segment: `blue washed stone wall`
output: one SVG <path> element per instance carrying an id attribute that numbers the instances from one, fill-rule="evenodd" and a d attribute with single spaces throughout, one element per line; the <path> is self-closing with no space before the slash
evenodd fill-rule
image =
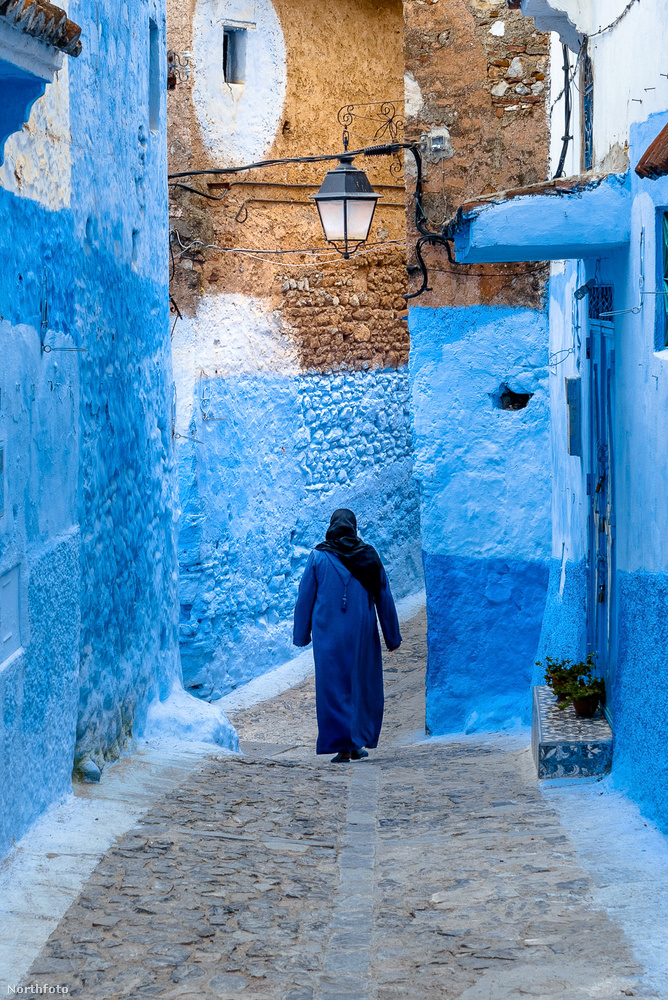
<path id="1" fill-rule="evenodd" d="M 597 472 L 588 453 L 590 428 L 583 428 L 584 459 L 568 455 L 564 376 L 583 375 L 584 413 L 591 412 L 586 345 L 588 324 L 586 303 L 574 307 L 574 290 L 591 278 L 614 287 L 615 368 L 611 388 L 614 417 L 613 437 L 616 565 L 612 597 L 612 661 L 614 680 L 610 703 L 614 734 L 613 780 L 638 802 L 644 813 L 668 832 L 668 678 L 666 671 L 668 576 L 667 570 L 668 506 L 665 486 L 666 440 L 663 428 L 668 399 L 667 352 L 663 342 L 662 305 L 660 296 L 638 294 L 659 288 L 662 263 L 661 216 L 668 202 L 668 178 L 640 179 L 634 171 L 640 157 L 668 121 L 666 111 L 630 128 L 630 169 L 624 181 L 629 203 L 626 218 L 616 220 L 620 234 L 628 226 L 629 242 L 624 251 L 598 258 L 595 246 L 585 259 L 553 266 L 550 289 L 551 350 L 561 358 L 570 353 L 552 381 L 553 514 L 553 548 L 549 592 L 540 645 L 541 654 L 581 657 L 595 638 L 587 632 L 587 519 L 591 502 L 587 492 L 587 474 Z M 597 224 L 610 225 L 610 214 L 603 213 Z M 590 217 L 599 210 L 589 204 Z"/>
<path id="2" fill-rule="evenodd" d="M 538 650 L 536 660 L 543 662 L 547 656 L 570 659 L 574 661 L 584 659 L 587 651 L 586 616 L 586 590 L 588 582 L 586 560 L 572 563 L 551 559 L 549 563 L 549 581 Z M 544 670 L 535 664 L 532 684 L 544 684 Z"/>
<path id="3" fill-rule="evenodd" d="M 495 730 L 516 722 L 528 722 L 531 714 L 531 681 L 546 600 L 548 569 L 544 563 L 506 559 L 479 559 L 425 554 L 424 559 L 428 609 L 427 730 L 431 733 Z"/>
<path id="4" fill-rule="evenodd" d="M 614 756 L 613 773 L 615 782 L 629 792 L 639 804 L 644 814 L 657 823 L 663 831 L 668 833 L 668 673 L 666 669 L 666 650 L 668 646 L 668 574 L 639 572 L 631 573 L 620 572 L 617 577 L 618 597 L 618 634 L 617 669 L 613 702 L 614 734 Z"/>
<path id="5" fill-rule="evenodd" d="M 422 588 L 417 487 L 412 478 L 412 439 L 406 370 L 322 375 L 249 374 L 207 379 L 206 390 L 199 387 L 189 433 L 196 439 L 179 445 L 180 490 L 182 511 L 179 538 L 181 613 L 181 652 L 185 686 L 205 698 L 215 698 L 295 654 L 291 642 L 292 617 L 298 585 L 311 547 L 323 538 L 332 510 L 343 505 L 357 512 L 361 534 L 380 551 L 397 598 Z M 206 406 L 199 404 L 204 390 Z"/>
<path id="6" fill-rule="evenodd" d="M 550 545 L 550 484 L 547 325 L 544 313 L 522 308 L 477 306 L 465 308 L 412 308 L 408 319 L 411 336 L 410 376 L 415 436 L 415 473 L 420 485 L 421 521 L 428 619 L 427 725 L 432 734 L 499 728 L 530 720 L 529 693 L 547 592 Z M 502 384 L 517 392 L 533 393 L 525 409 L 510 411 L 497 408 L 494 403 Z"/>
<path id="7" fill-rule="evenodd" d="M 148 117 L 149 16 L 157 22 L 164 43 L 164 11 L 161 1 L 132 6 L 105 0 L 78 0 L 69 13 L 82 27 L 83 54 L 68 64 L 33 107 L 29 128 L 7 140 L 0 184 L 0 254 L 0 440 L 5 452 L 4 513 L 0 518 L 0 574 L 20 570 L 20 651 L 0 664 L 2 719 L 0 854 L 52 800 L 68 792 L 74 759 L 92 758 L 101 766 L 118 755 L 133 728 L 141 725 L 149 700 L 168 690 L 178 675 L 174 517 L 176 502 L 170 414 L 171 386 L 167 299 L 167 205 L 164 95 L 160 111 L 161 131 L 150 133 Z M 163 66 L 160 93 L 166 89 Z"/>

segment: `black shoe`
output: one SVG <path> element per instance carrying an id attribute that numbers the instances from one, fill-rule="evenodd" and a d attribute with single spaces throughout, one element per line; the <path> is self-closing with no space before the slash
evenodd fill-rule
<path id="1" fill-rule="evenodd" d="M 351 760 L 360 760 L 368 757 L 369 755 L 367 750 L 360 748 L 351 752 Z"/>
<path id="2" fill-rule="evenodd" d="M 351 756 L 349 753 L 343 754 L 343 752 L 339 752 L 331 759 L 330 763 L 335 763 L 350 762 Z"/>

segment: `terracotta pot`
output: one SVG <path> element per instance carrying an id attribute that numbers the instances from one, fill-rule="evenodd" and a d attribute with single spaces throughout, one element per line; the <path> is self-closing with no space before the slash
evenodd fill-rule
<path id="1" fill-rule="evenodd" d="M 573 699 L 573 704 L 577 716 L 581 718 L 591 718 L 595 715 L 599 702 L 599 695 L 590 695 L 577 699 Z"/>

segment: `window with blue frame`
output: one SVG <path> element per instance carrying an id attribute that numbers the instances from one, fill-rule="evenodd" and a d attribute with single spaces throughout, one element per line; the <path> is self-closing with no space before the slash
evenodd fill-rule
<path id="1" fill-rule="evenodd" d="M 587 50 L 585 41 L 583 45 L 583 50 L 581 62 L 582 129 L 582 143 L 581 168 L 586 172 L 594 169 L 594 125 L 593 121 L 594 109 L 594 85 L 592 60 Z"/>
<path id="2" fill-rule="evenodd" d="M 659 212 L 658 240 L 659 248 L 659 278 L 660 282 L 659 289 L 664 293 L 657 296 L 657 313 L 659 317 L 659 342 L 658 346 L 662 348 L 668 345 L 668 211 Z"/>

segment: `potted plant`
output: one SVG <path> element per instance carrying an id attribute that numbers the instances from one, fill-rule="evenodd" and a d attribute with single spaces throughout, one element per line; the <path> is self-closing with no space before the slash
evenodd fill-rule
<path id="1" fill-rule="evenodd" d="M 573 677 L 569 687 L 569 695 L 577 715 L 581 718 L 592 718 L 597 710 L 600 701 L 605 701 L 605 685 L 603 680 L 595 675 L 595 653 L 589 653 L 584 662 L 577 665 L 579 669 L 577 675 Z"/>
<path id="2" fill-rule="evenodd" d="M 576 678 L 577 672 L 575 668 L 580 666 L 573 664 L 570 660 L 547 657 L 545 663 L 537 662 L 538 666 L 543 667 L 547 685 L 551 687 L 559 702 L 567 704 L 570 699 L 569 691 L 571 682 Z"/>
<path id="3" fill-rule="evenodd" d="M 583 661 L 574 662 L 570 660 L 547 657 L 545 663 L 536 664 L 544 668 L 546 683 L 553 689 L 561 711 L 572 703 L 579 718 L 593 718 L 600 702 L 605 705 L 605 685 L 603 680 L 595 675 L 595 654 L 589 653 Z"/>

